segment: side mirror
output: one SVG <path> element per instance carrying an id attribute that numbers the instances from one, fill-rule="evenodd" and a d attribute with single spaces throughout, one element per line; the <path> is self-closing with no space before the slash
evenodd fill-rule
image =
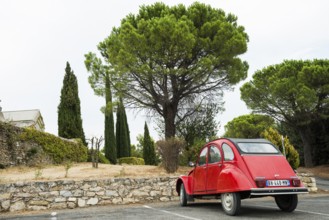
<path id="1" fill-rule="evenodd" d="M 195 163 L 190 161 L 189 164 L 188 162 L 189 167 L 195 167 L 196 164 Z"/>

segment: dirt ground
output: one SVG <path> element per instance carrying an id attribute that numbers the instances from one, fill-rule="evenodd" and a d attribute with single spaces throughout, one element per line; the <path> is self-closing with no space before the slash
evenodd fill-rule
<path id="1" fill-rule="evenodd" d="M 0 169 L 0 183 L 7 183 L 23 181 L 35 181 L 67 180 L 98 179 L 116 177 L 145 177 L 174 176 L 185 175 L 192 169 L 189 167 L 180 167 L 176 173 L 168 174 L 162 167 L 156 166 L 149 166 L 145 165 L 141 166 L 100 164 L 98 169 L 92 167 L 92 163 L 78 163 L 73 165 L 66 171 L 65 165 L 38 167 L 27 167 L 23 166 L 4 169 Z M 329 179 L 329 165 L 323 165 L 312 168 L 304 168 L 302 167 L 298 168 L 298 172 L 307 172 L 321 178 Z"/>
<path id="2" fill-rule="evenodd" d="M 119 165 L 99 164 L 99 168 L 92 168 L 92 163 L 78 163 L 73 165 L 67 170 L 65 165 L 52 166 L 40 167 L 24 167 L 26 166 L 13 167 L 5 169 L 0 169 L 0 183 L 8 183 L 22 181 L 31 181 L 50 180 L 68 180 L 97 179 L 116 177 L 150 177 L 175 176 L 184 175 L 188 173 L 191 168 L 187 167 L 180 167 L 177 172 L 172 174 L 168 174 L 162 167 L 157 166 L 139 165 L 141 166 L 133 165 Z"/>

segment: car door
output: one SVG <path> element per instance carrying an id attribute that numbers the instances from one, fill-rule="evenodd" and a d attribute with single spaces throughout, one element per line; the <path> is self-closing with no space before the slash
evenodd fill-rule
<path id="1" fill-rule="evenodd" d="M 214 145 L 211 145 L 209 148 L 208 162 L 207 169 L 207 173 L 206 190 L 208 194 L 217 190 L 218 180 L 219 175 L 222 169 L 222 155 L 220 150 L 218 146 Z"/>
<path id="2" fill-rule="evenodd" d="M 207 146 L 203 148 L 199 155 L 199 156 L 194 172 L 194 193 L 198 193 L 205 192 L 206 190 L 206 184 L 207 166 L 208 148 Z"/>

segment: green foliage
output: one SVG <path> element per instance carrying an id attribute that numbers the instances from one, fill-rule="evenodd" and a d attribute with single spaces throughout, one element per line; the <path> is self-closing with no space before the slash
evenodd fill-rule
<path id="1" fill-rule="evenodd" d="M 86 146 L 85 134 L 82 127 L 82 123 L 80 105 L 80 100 L 78 94 L 78 86 L 77 79 L 72 70 L 69 63 L 67 61 L 65 71 L 65 75 L 63 81 L 63 86 L 61 90 L 60 103 L 58 107 L 58 135 L 65 138 L 69 139 L 76 138 L 80 138 Z"/>
<path id="2" fill-rule="evenodd" d="M 120 158 L 125 157 L 129 157 L 131 149 L 130 148 L 130 142 L 129 131 L 125 109 L 121 98 L 118 104 L 117 113 L 116 132 L 117 157 Z"/>
<path id="3" fill-rule="evenodd" d="M 266 129 L 275 125 L 274 120 L 274 119 L 266 115 L 251 114 L 249 115 L 243 115 L 235 118 L 231 121 L 226 124 L 228 125 L 225 125 L 225 132 L 224 137 L 239 138 L 259 138 L 261 137 L 261 133 Z"/>
<path id="4" fill-rule="evenodd" d="M 106 103 L 105 118 L 105 135 L 104 133 L 105 139 L 105 156 L 112 164 L 116 164 L 117 162 L 117 156 L 116 141 L 114 127 L 113 107 L 112 106 L 112 94 L 110 84 L 110 78 L 108 74 L 105 77 L 105 99 Z"/>
<path id="5" fill-rule="evenodd" d="M 165 121 L 165 137 L 167 138 L 175 136 L 175 125 L 194 113 L 196 109 L 205 104 L 218 103 L 224 89 L 229 89 L 247 76 L 248 64 L 240 59 L 239 55 L 246 53 L 248 37 L 243 28 L 237 24 L 237 17 L 231 14 L 226 15 L 224 11 L 212 8 L 211 6 L 196 2 L 187 8 L 182 4 L 170 7 L 162 3 L 156 3 L 152 5 L 140 7 L 139 15 L 130 14 L 122 20 L 120 27 L 114 28 L 110 36 L 98 45 L 102 52 L 102 56 L 110 63 L 117 73 L 118 77 L 113 77 L 112 82 L 128 102 L 137 107 L 153 111 Z"/>
<path id="6" fill-rule="evenodd" d="M 154 145 L 155 145 L 153 140 L 151 138 L 149 132 L 148 127 L 146 123 L 146 121 L 144 127 L 143 145 L 143 156 L 146 165 L 156 165 L 157 163 L 155 151 Z"/>
<path id="7" fill-rule="evenodd" d="M 27 129 L 29 128 L 23 130 L 19 137 L 21 141 L 31 141 L 35 142 L 42 147 L 44 152 L 49 156 L 50 156 L 55 163 L 60 164 L 66 161 L 79 162 L 83 162 L 87 160 L 87 149 L 84 145 L 81 140 L 77 139 L 73 142 L 74 141 L 66 141 L 60 138 L 48 133 L 38 131 L 34 129 Z"/>
<path id="8" fill-rule="evenodd" d="M 158 141 L 156 144 L 158 148 L 159 153 L 161 156 L 162 160 L 162 164 L 165 169 L 168 173 L 173 173 L 177 171 L 179 163 L 179 154 L 180 154 L 182 150 L 186 145 L 184 140 L 172 137 L 172 138 L 167 139 Z"/>
<path id="9" fill-rule="evenodd" d="M 292 144 L 290 142 L 288 138 L 289 137 L 284 137 L 284 144 L 286 157 L 289 163 L 293 169 L 297 169 L 298 168 L 300 163 L 299 154 Z M 278 146 L 281 152 L 283 153 L 282 139 L 282 135 L 275 129 L 271 128 L 267 128 L 262 134 L 263 137 L 271 142 L 276 146 Z"/>
<path id="10" fill-rule="evenodd" d="M 142 145 L 136 145 L 132 144 L 131 147 L 131 157 L 136 157 L 143 158 L 143 149 Z"/>
<path id="11" fill-rule="evenodd" d="M 180 156 L 179 160 L 179 164 L 182 166 L 187 166 L 190 161 L 192 162 L 196 162 L 199 154 L 201 150 L 201 149 L 206 143 L 206 141 L 202 139 L 195 139 L 193 145 L 190 146 L 188 150 L 185 148 Z"/>
<path id="12" fill-rule="evenodd" d="M 98 162 L 101 163 L 106 164 L 110 164 L 110 162 L 105 156 L 102 152 L 99 152 L 98 157 Z M 92 162 L 91 154 L 91 150 L 88 150 L 88 157 L 87 161 L 90 162 Z"/>
<path id="13" fill-rule="evenodd" d="M 218 128 L 218 124 L 216 121 L 216 117 L 219 112 L 223 110 L 219 106 L 219 104 L 208 104 L 210 105 L 203 106 L 195 110 L 197 111 L 192 115 L 186 118 L 181 122 L 177 125 L 178 137 L 183 137 L 187 145 L 186 148 L 187 150 L 194 145 L 195 141 L 203 140 L 205 141 L 210 139 L 216 136 Z"/>
<path id="14" fill-rule="evenodd" d="M 292 60 L 287 60 L 280 64 L 270 66 L 256 72 L 253 77 L 253 80 L 244 84 L 241 88 L 241 98 L 246 102 L 247 106 L 255 112 L 266 114 L 285 123 L 297 132 L 303 142 L 304 160 L 306 167 L 313 167 L 313 161 L 317 160 L 314 153 L 314 148 L 317 144 L 317 131 L 311 129 L 313 123 L 327 119 L 329 115 L 329 60 L 318 60 L 313 60 L 300 61 Z"/>
<path id="15" fill-rule="evenodd" d="M 119 163 L 119 164 L 123 164 L 138 165 L 145 165 L 144 159 L 143 158 L 129 157 L 123 157 L 118 159 Z"/>

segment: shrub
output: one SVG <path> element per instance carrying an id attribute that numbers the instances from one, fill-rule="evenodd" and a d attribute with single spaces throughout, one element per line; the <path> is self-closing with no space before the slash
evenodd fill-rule
<path id="1" fill-rule="evenodd" d="M 284 141 L 285 151 L 286 157 L 289 163 L 293 169 L 297 169 L 298 168 L 300 163 L 299 154 L 292 144 L 290 142 L 288 138 L 286 137 L 285 136 Z M 283 151 L 282 142 L 282 138 L 280 134 L 277 130 L 272 128 L 267 128 L 262 134 L 262 136 L 271 142 L 276 146 L 280 148 L 279 149 L 282 153 Z"/>
<path id="2" fill-rule="evenodd" d="M 74 141 L 64 140 L 54 135 L 29 128 L 25 128 L 20 135 L 20 141 L 31 141 L 36 143 L 41 146 L 42 146 L 43 150 L 48 156 L 52 158 L 53 162 L 59 164 L 65 162 L 63 161 L 82 162 L 87 161 L 87 147 L 83 145 L 82 141 L 79 139 L 75 139 Z"/>
<path id="3" fill-rule="evenodd" d="M 156 143 L 160 156 L 161 154 L 162 159 L 162 163 L 165 169 L 168 173 L 173 173 L 177 171 L 179 164 L 179 155 L 181 151 L 184 147 L 185 146 L 185 142 L 184 140 L 173 137 L 166 140 L 161 140 Z"/>
<path id="4" fill-rule="evenodd" d="M 138 165 L 145 165 L 144 159 L 143 158 L 131 157 L 121 157 L 123 158 L 119 158 L 119 164 L 123 164 Z"/>

